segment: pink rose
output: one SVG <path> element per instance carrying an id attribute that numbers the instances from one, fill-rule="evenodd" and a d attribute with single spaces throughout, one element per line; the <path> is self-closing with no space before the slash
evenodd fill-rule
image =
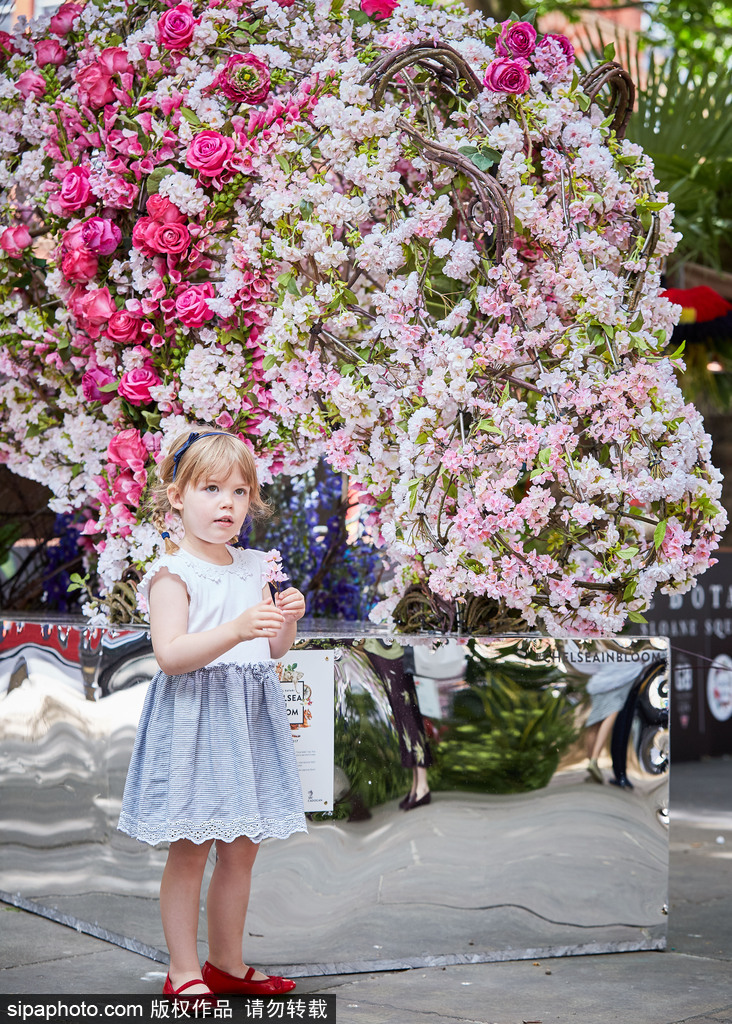
<path id="1" fill-rule="evenodd" d="M 7 31 L 0 31 L 0 56 L 7 58 L 19 52 L 15 44 L 12 36 Z"/>
<path id="2" fill-rule="evenodd" d="M 360 8 L 368 15 L 378 20 L 388 18 L 399 5 L 399 0 L 361 0 Z"/>
<path id="3" fill-rule="evenodd" d="M 113 80 L 117 75 L 129 74 L 134 70 L 128 59 L 126 51 L 120 47 L 111 47 L 104 50 L 96 61 L 77 72 L 75 76 L 81 100 L 89 106 L 96 109 L 100 108 L 116 100 L 115 91 L 116 86 Z"/>
<path id="4" fill-rule="evenodd" d="M 98 269 L 98 262 L 95 256 L 83 248 L 71 249 L 64 254 L 61 264 L 61 272 L 67 281 L 82 284 L 91 280 L 96 276 Z"/>
<path id="5" fill-rule="evenodd" d="M 96 109 L 100 108 L 113 101 L 115 97 L 111 77 L 104 72 L 96 61 L 75 74 L 76 80 L 81 101 L 90 107 Z"/>
<path id="6" fill-rule="evenodd" d="M 484 85 L 489 91 L 517 94 L 526 92 L 530 86 L 529 75 L 521 63 L 505 58 L 499 58 L 489 64 L 484 77 Z"/>
<path id="7" fill-rule="evenodd" d="M 118 386 L 118 394 L 134 405 L 148 404 L 151 400 L 150 388 L 160 384 L 161 380 L 152 370 L 146 367 L 139 367 L 125 372 L 122 376 Z"/>
<path id="8" fill-rule="evenodd" d="M 142 318 L 138 315 L 123 309 L 114 312 L 110 317 L 104 333 L 112 340 L 117 343 L 126 343 L 131 344 L 140 340 L 142 333 Z"/>
<path id="9" fill-rule="evenodd" d="M 106 404 L 114 398 L 115 394 L 114 390 L 102 391 L 100 389 L 105 386 L 114 383 L 116 380 L 115 376 L 106 369 L 100 367 L 87 371 L 82 378 L 82 390 L 84 397 L 87 401 L 98 401 L 103 404 Z"/>
<path id="10" fill-rule="evenodd" d="M 252 54 L 236 54 L 228 58 L 226 65 L 217 77 L 215 83 L 230 100 L 252 104 L 262 103 L 269 93 L 270 89 L 270 75 L 266 63 Z"/>
<path id="11" fill-rule="evenodd" d="M 26 98 L 33 94 L 37 99 L 44 95 L 46 91 L 46 83 L 43 77 L 28 69 L 20 75 L 15 83 L 16 87 L 23 97 Z"/>
<path id="12" fill-rule="evenodd" d="M 206 129 L 197 134 L 191 142 L 186 153 L 186 161 L 188 166 L 211 178 L 216 178 L 222 174 L 235 149 L 234 140 L 214 130 Z"/>
<path id="13" fill-rule="evenodd" d="M 185 216 L 169 199 L 158 194 L 153 194 L 147 199 L 146 206 L 147 212 L 154 220 L 160 224 L 174 223 L 176 222 L 180 223 L 186 220 Z"/>
<path id="14" fill-rule="evenodd" d="M 113 484 L 113 498 L 117 501 L 133 507 L 139 506 L 140 499 L 144 488 L 144 482 L 137 480 L 130 470 L 128 470 L 118 475 Z"/>
<path id="15" fill-rule="evenodd" d="M 182 50 L 188 47 L 192 40 L 195 28 L 200 22 L 194 18 L 192 8 L 187 4 L 182 3 L 164 13 L 157 23 L 157 43 L 171 50 Z"/>
<path id="16" fill-rule="evenodd" d="M 84 244 L 90 252 L 100 255 L 109 255 L 115 251 L 121 240 L 122 235 L 118 226 L 112 221 L 106 218 L 98 217 L 92 217 L 83 224 L 81 232 Z"/>
<path id="17" fill-rule="evenodd" d="M 148 459 L 148 452 L 137 429 L 133 428 L 127 428 L 112 438 L 108 445 L 107 454 L 109 461 L 124 468 L 129 468 L 135 473 L 144 469 Z"/>
<path id="18" fill-rule="evenodd" d="M 99 289 L 85 290 L 79 286 L 74 291 L 69 300 L 69 307 L 80 328 L 93 338 L 98 338 L 102 327 L 116 310 L 107 287 Z"/>
<path id="19" fill-rule="evenodd" d="M 541 40 L 540 47 L 545 48 L 549 45 L 547 41 L 552 39 L 560 47 L 567 59 L 568 63 L 573 63 L 575 60 L 575 55 L 574 48 L 570 40 L 565 36 L 561 34 L 548 34 Z"/>
<path id="20" fill-rule="evenodd" d="M 496 43 L 496 53 L 505 57 L 524 58 L 529 56 L 534 50 L 537 34 L 536 30 L 530 23 L 522 21 L 504 25 Z"/>
<path id="21" fill-rule="evenodd" d="M 36 45 L 36 61 L 39 67 L 43 67 L 50 64 L 51 65 L 59 66 L 65 62 L 67 56 L 67 52 L 59 43 L 56 39 L 42 39 Z"/>
<path id="22" fill-rule="evenodd" d="M 28 230 L 25 226 L 21 225 L 16 227 L 7 227 L 0 237 L 0 246 L 12 259 L 20 259 L 23 255 L 22 250 L 31 245 L 32 238 Z"/>
<path id="23" fill-rule="evenodd" d="M 215 296 L 213 284 L 207 283 L 190 286 L 178 294 L 175 303 L 175 310 L 181 322 L 186 326 L 194 328 L 199 328 L 207 321 L 213 318 L 215 314 L 209 308 L 206 300 Z"/>
<path id="24" fill-rule="evenodd" d="M 50 30 L 55 34 L 61 36 L 67 35 L 71 30 L 74 22 L 83 9 L 82 4 L 72 3 L 63 3 L 51 18 L 50 25 Z"/>
<path id="25" fill-rule="evenodd" d="M 77 223 L 71 228 L 63 232 L 62 239 L 62 248 L 64 253 L 69 250 L 81 249 L 85 249 L 86 245 L 83 236 L 84 223 Z"/>
<path id="26" fill-rule="evenodd" d="M 191 238 L 189 231 L 185 225 L 177 223 L 157 224 L 153 237 L 153 244 L 157 252 L 177 255 L 182 253 L 188 249 Z"/>
<path id="27" fill-rule="evenodd" d="M 69 213 L 80 209 L 86 206 L 91 194 L 89 179 L 89 170 L 85 167 L 72 167 L 66 174 L 61 184 L 60 192 L 56 193 L 56 198 L 64 213 Z"/>
<path id="28" fill-rule="evenodd" d="M 552 83 L 556 82 L 562 78 L 567 70 L 575 61 L 574 50 L 570 41 L 567 37 L 562 35 L 548 34 L 540 42 L 533 57 L 536 68 L 545 75 L 548 81 Z"/>
<path id="29" fill-rule="evenodd" d="M 132 240 L 133 246 L 144 255 L 150 257 L 154 256 L 159 252 L 155 247 L 155 237 L 159 224 L 150 217 L 140 217 L 135 224 L 133 229 Z"/>
<path id="30" fill-rule="evenodd" d="M 97 62 L 103 72 L 110 77 L 120 73 L 120 75 L 133 72 L 133 68 L 129 61 L 127 51 L 120 47 L 109 47 L 102 51 Z"/>

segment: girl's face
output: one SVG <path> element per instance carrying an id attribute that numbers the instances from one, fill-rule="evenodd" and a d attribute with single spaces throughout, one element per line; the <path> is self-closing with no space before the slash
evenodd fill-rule
<path id="1" fill-rule="evenodd" d="M 223 477 L 204 477 L 196 483 L 188 484 L 181 494 L 176 484 L 171 484 L 168 489 L 168 498 L 172 507 L 179 511 L 184 526 L 186 542 L 202 551 L 215 547 L 222 547 L 232 538 L 239 534 L 248 512 L 250 499 L 250 488 L 238 468 Z"/>

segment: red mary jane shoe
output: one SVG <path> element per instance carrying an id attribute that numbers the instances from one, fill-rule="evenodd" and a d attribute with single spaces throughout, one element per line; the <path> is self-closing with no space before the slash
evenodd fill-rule
<path id="1" fill-rule="evenodd" d="M 169 975 L 167 975 L 165 981 L 162 992 L 165 995 L 172 996 L 182 1002 L 189 1003 L 215 1003 L 215 997 L 213 991 L 209 988 L 209 992 L 185 994 L 187 989 L 195 985 L 207 984 L 202 978 L 193 979 L 186 982 L 176 989 L 173 988 Z"/>
<path id="2" fill-rule="evenodd" d="M 258 981 L 251 980 L 256 969 L 250 967 L 244 978 L 237 977 L 221 970 L 206 961 L 202 973 L 204 982 L 216 995 L 280 995 L 292 991 L 296 986 L 295 981 L 277 976 L 271 976 L 265 979 Z"/>

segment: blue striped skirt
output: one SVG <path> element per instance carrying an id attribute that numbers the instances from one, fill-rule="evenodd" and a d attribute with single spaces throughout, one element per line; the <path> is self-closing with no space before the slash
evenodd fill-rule
<path id="1" fill-rule="evenodd" d="M 142 711 L 126 781 L 118 827 L 123 832 L 151 845 L 185 838 L 199 844 L 211 839 L 230 841 L 243 835 L 257 843 L 269 837 L 284 838 L 297 831 L 307 831 L 299 776 L 283 692 L 271 662 L 244 664 L 216 664 L 188 673 L 170 677 L 159 671 L 151 682 Z"/>

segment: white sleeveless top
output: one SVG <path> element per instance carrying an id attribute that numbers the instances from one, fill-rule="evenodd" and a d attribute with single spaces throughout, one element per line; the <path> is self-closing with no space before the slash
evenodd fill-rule
<path id="1" fill-rule="evenodd" d="M 261 601 L 264 584 L 262 577 L 262 563 L 266 554 L 260 550 L 235 548 L 227 546 L 227 550 L 233 559 L 231 565 L 216 565 L 180 549 L 173 554 L 167 554 L 155 561 L 138 585 L 138 591 L 148 600 L 150 583 L 162 567 L 183 580 L 189 596 L 188 633 L 199 633 L 230 621 L 242 612 Z M 260 637 L 240 643 L 209 663 L 214 664 L 245 664 L 272 660 L 268 638 Z"/>

